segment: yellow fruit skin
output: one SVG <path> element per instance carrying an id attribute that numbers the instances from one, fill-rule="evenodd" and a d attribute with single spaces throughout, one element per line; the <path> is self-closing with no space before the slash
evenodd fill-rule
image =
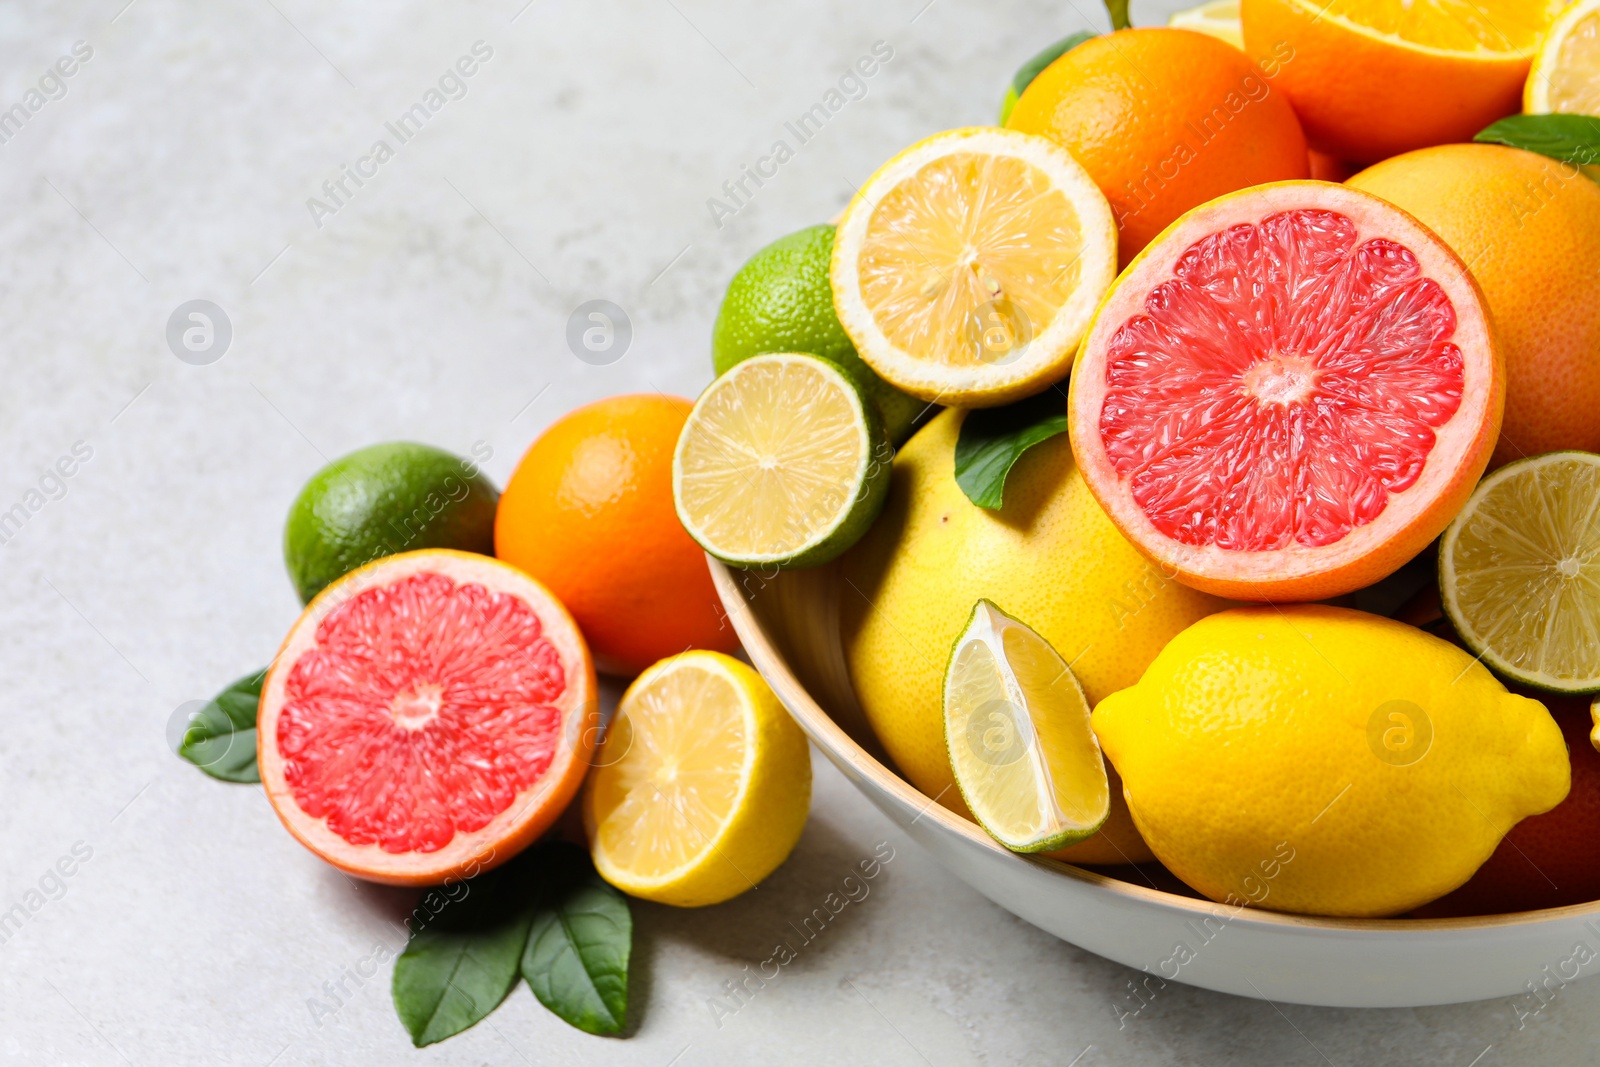
<path id="1" fill-rule="evenodd" d="M 805 735 L 761 676 L 748 665 L 718 652 L 690 651 L 659 663 L 640 676 L 629 689 L 640 686 L 651 673 L 675 660 L 714 659 L 730 674 L 751 703 L 755 716 L 754 762 L 745 794 L 736 801 L 734 813 L 700 863 L 669 883 L 643 883 L 618 870 L 600 850 L 592 850 L 598 874 L 631 896 L 680 907 L 696 907 L 720 903 L 753 888 L 783 863 L 798 842 L 809 815 L 812 778 L 809 746 Z M 590 842 L 596 841 L 595 780 L 606 771 L 603 763 L 592 771 L 583 796 L 584 826 Z"/>
<path id="2" fill-rule="evenodd" d="M 1402 623 L 1351 610 L 1314 605 L 1246 607 L 1211 616 L 1181 633 L 1162 651 L 1136 686 L 1113 694 L 1095 707 L 1093 722 L 1106 756 L 1119 768 L 1133 818 L 1163 865 L 1208 898 L 1286 912 L 1353 917 L 1393 916 L 1436 898 L 1466 882 L 1516 821 L 1554 808 L 1570 789 L 1570 766 L 1560 729 L 1540 702 L 1509 693 L 1480 663 L 1458 647 Z M 1409 701 L 1416 738 L 1431 724 L 1431 745 L 1412 761 L 1384 749 L 1384 731 L 1394 726 L 1392 701 Z"/>
<path id="3" fill-rule="evenodd" d="M 1122 537 L 1099 508 L 1073 462 L 1065 433 L 1029 449 L 1008 475 L 1002 511 L 985 511 L 970 502 L 954 480 L 953 454 L 963 412 L 944 410 L 907 443 L 895 459 L 889 502 L 871 532 L 844 557 L 840 615 L 846 656 L 858 698 L 880 741 L 906 777 L 921 791 L 957 813 L 966 814 L 949 762 L 943 732 L 941 686 L 950 651 L 979 597 L 1036 629 L 1068 662 L 1091 703 L 1135 681 L 1170 637 L 1226 603 L 1166 578 Z M 1071 862 L 1101 864 L 1139 862 L 1151 858 L 1120 803 L 1114 780 L 1112 813 L 1099 834 L 1056 855 Z"/>
<path id="4" fill-rule="evenodd" d="M 1490 144 L 1459 144 L 1429 148 L 1388 159 L 1353 176 L 1346 184 L 1389 200 L 1435 231 L 1465 263 L 1484 291 L 1506 362 L 1506 403 L 1500 439 L 1490 463 L 1492 469 L 1519 458 L 1562 449 L 1600 450 L 1600 219 L 1600 187 L 1571 166 L 1532 152 Z"/>

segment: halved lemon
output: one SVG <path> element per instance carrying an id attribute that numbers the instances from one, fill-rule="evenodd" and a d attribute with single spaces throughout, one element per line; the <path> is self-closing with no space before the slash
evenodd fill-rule
<path id="1" fill-rule="evenodd" d="M 689 534 L 714 557 L 739 567 L 818 565 L 836 557 L 863 535 L 886 501 L 892 452 L 876 413 L 847 374 L 834 363 L 806 354 L 771 354 L 746 359 L 723 374 L 698 399 L 680 435 L 673 463 L 673 491 L 678 518 Z"/>
<path id="2" fill-rule="evenodd" d="M 839 225 L 830 272 L 836 311 L 862 357 L 884 380 L 929 402 L 964 407 L 996 406 L 1035 393 L 1066 375 L 1088 320 L 1117 271 L 1116 228 L 1108 202 L 1087 173 L 1067 152 L 1046 138 L 995 127 L 972 127 L 945 132 L 916 143 L 880 168 L 857 192 Z"/>
<path id="3" fill-rule="evenodd" d="M 1560 693 L 1600 693 L 1600 455 L 1576 451 L 1548 453 L 1509 464 L 1486 477 L 1446 531 L 1440 545 L 1440 594 L 1445 611 L 1465 643 L 1499 674 L 1537 688 Z"/>
<path id="4" fill-rule="evenodd" d="M 583 796 L 583 817 L 596 869 L 611 884 L 633 896 L 677 906 L 698 906 L 722 902 L 755 886 L 782 863 L 798 841 L 809 811 L 811 770 L 807 739 L 757 672 L 745 664 L 720 653 L 692 650 L 648 667 L 626 691 L 596 753 Z"/>
<path id="5" fill-rule="evenodd" d="M 1240 0 L 1212 0 L 1206 3 L 1173 14 L 1168 21 L 1168 27 L 1192 30 L 1214 36 L 1242 50 L 1244 46 L 1240 12 Z"/>
<path id="6" fill-rule="evenodd" d="M 1524 111 L 1531 114 L 1560 113 L 1600 115 L 1600 0 L 1577 0 L 1559 14 L 1546 33 L 1534 58 L 1524 92 Z"/>
<path id="7" fill-rule="evenodd" d="M 1097 833 L 1111 810 L 1108 778 L 1098 743 L 1090 724 L 1090 708 L 1076 678 L 1060 655 L 1035 631 L 986 600 L 979 600 L 952 650 L 944 681 L 943 696 L 946 743 L 956 782 L 968 806 L 984 829 L 1009 849 L 1020 852 L 1054 851 Z"/>

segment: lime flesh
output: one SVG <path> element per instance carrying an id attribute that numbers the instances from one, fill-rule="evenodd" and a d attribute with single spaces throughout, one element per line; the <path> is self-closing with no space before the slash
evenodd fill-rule
<path id="1" fill-rule="evenodd" d="M 943 686 L 946 743 L 957 783 L 967 804 L 985 830 L 1008 848 L 1020 852 L 1052 851 L 1083 840 L 1098 831 L 1110 812 L 1109 785 L 1103 759 L 1090 723 L 1090 707 L 1068 665 L 1041 636 L 988 601 L 980 599 L 952 651 Z"/>
<path id="2" fill-rule="evenodd" d="M 761 355 L 742 362 L 714 382 L 699 398 L 680 437 L 672 468 L 676 513 L 689 534 L 715 557 L 738 567 L 819 565 L 836 557 L 863 535 L 886 501 L 891 453 L 877 416 L 843 368 L 809 354 Z"/>
<path id="3" fill-rule="evenodd" d="M 1443 607 L 1463 640 L 1497 673 L 1542 690 L 1565 693 L 1600 693 L 1600 455 L 1568 450 L 1512 462 L 1485 478 L 1443 537 L 1440 550 L 1440 588 Z"/>

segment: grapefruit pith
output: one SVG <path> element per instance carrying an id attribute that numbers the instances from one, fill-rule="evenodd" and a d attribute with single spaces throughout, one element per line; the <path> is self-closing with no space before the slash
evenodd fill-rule
<path id="1" fill-rule="evenodd" d="M 1283 182 L 1220 197 L 1178 219 L 1127 268 L 1102 303 L 1079 354 L 1068 405 L 1073 451 L 1092 491 L 1123 534 L 1169 574 L 1209 593 L 1249 600 L 1312 600 L 1352 592 L 1394 571 L 1440 534 L 1470 493 L 1494 448 L 1504 402 L 1504 374 L 1481 293 L 1457 255 L 1413 218 L 1376 197 L 1322 182 Z"/>
<path id="2" fill-rule="evenodd" d="M 268 798 L 288 830 L 314 853 L 350 875 L 389 884 L 424 885 L 479 873 L 509 859 L 543 832 L 571 801 L 583 779 L 598 727 L 595 672 L 588 650 L 570 614 L 544 587 L 517 569 L 485 556 L 449 550 L 425 550 L 386 557 L 346 575 L 314 599 L 291 630 L 265 680 L 258 717 L 258 763 Z"/>

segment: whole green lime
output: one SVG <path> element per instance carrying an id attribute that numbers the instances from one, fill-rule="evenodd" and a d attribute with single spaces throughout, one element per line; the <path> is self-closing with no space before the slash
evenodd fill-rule
<path id="1" fill-rule="evenodd" d="M 472 461 L 432 446 L 409 442 L 387 442 L 356 451 L 325 466 L 308 481 L 291 506 L 285 527 L 284 554 L 290 577 L 303 602 L 308 602 L 321 590 L 347 572 L 381 557 L 423 548 L 450 548 L 493 555 L 494 521 L 500 492 Z"/>
<path id="2" fill-rule="evenodd" d="M 905 441 L 918 417 L 929 405 L 898 390 L 881 379 L 861 360 L 838 318 L 833 305 L 830 272 L 835 226 L 824 224 L 800 230 L 765 246 L 743 265 L 731 281 L 712 331 L 712 351 L 715 370 L 719 375 L 750 356 L 773 353 L 807 353 L 828 359 L 844 368 L 879 413 L 892 443 Z"/>

